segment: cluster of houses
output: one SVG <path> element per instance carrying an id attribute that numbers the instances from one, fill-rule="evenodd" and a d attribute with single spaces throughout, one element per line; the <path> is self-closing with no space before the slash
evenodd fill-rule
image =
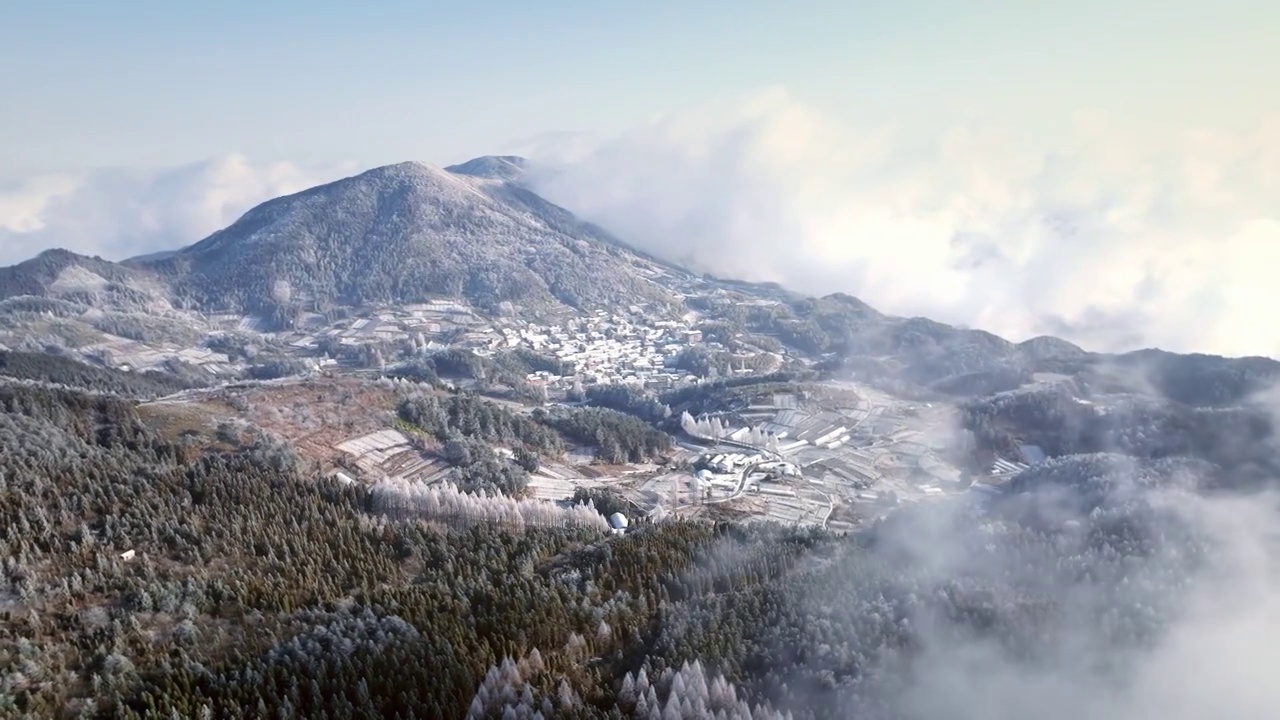
<path id="1" fill-rule="evenodd" d="M 599 311 L 589 315 L 569 317 L 543 325 L 510 318 L 482 318 L 464 305 L 448 301 L 381 309 L 331 324 L 323 323 L 323 317 L 303 318 L 299 329 L 278 338 L 299 353 L 324 353 L 340 347 L 358 347 L 400 342 L 426 352 L 454 348 L 471 350 L 482 356 L 523 347 L 560 360 L 573 371 L 564 375 L 543 371 L 532 374 L 528 379 L 555 389 L 567 389 L 578 383 L 639 384 L 652 389 L 663 389 L 698 379 L 673 367 L 681 351 L 703 341 L 702 333 L 677 320 L 651 319 L 641 305 L 615 312 Z"/>
<path id="2" fill-rule="evenodd" d="M 296 356 L 315 359 L 319 369 L 323 359 L 359 357 L 374 363 L 390 357 L 387 346 L 396 345 L 427 353 L 451 348 L 470 350 L 482 356 L 523 347 L 559 359 L 572 371 L 563 375 L 540 371 L 527 379 L 565 391 L 578 384 L 634 384 L 658 391 L 699 379 L 677 368 L 677 357 L 690 346 L 705 343 L 700 331 L 691 326 L 693 315 L 678 319 L 640 304 L 581 315 L 565 313 L 530 322 L 511 315 L 495 318 L 483 316 L 463 303 L 442 299 L 430 302 L 393 307 L 376 307 L 339 311 L 339 316 L 308 312 L 297 318 L 293 329 L 272 333 L 262 319 L 229 313 L 202 314 L 201 321 L 212 333 L 229 332 L 260 334 L 285 346 Z M 202 367 L 212 374 L 234 376 L 246 367 L 199 345 L 190 348 L 158 347 L 117 339 L 85 350 L 101 354 L 108 365 L 136 370 L 147 369 L 173 359 Z M 691 281 L 700 293 L 709 291 L 705 281 Z"/>
<path id="3" fill-rule="evenodd" d="M 764 456 L 759 454 L 751 455 L 743 453 L 714 454 L 705 460 L 705 467 L 715 473 L 728 474 L 738 472 L 753 464 L 759 463 L 765 460 Z"/>
<path id="4" fill-rule="evenodd" d="M 576 318 L 557 326 L 526 325 L 521 327 L 504 327 L 499 331 L 504 341 L 495 350 L 523 347 L 557 358 L 572 369 L 572 374 L 559 375 L 544 371 L 534 373 L 528 380 L 565 390 L 576 384 L 636 384 L 652 389 L 663 389 L 685 382 L 695 382 L 697 378 L 674 367 L 677 357 L 689 346 L 702 342 L 701 332 L 689 329 L 685 324 L 668 320 L 646 321 L 641 308 L 634 308 L 633 316 L 599 311 L 591 316 Z"/>

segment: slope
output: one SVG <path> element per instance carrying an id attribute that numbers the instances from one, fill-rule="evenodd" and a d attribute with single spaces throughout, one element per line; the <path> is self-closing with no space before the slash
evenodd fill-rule
<path id="1" fill-rule="evenodd" d="M 256 206 L 227 228 L 175 254 L 155 260 L 135 263 L 171 278 L 178 294 L 206 307 L 282 316 L 306 307 L 416 302 L 440 297 L 459 298 L 490 310 L 505 302 L 527 309 L 567 306 L 582 309 L 646 301 L 675 305 L 675 299 L 636 272 L 650 262 L 575 220 L 571 214 L 501 180 L 455 174 L 420 163 L 402 163 L 377 169 Z"/>
<path id="2" fill-rule="evenodd" d="M 161 279 L 139 268 L 132 268 L 95 257 L 84 256 L 64 249 L 49 249 L 26 261 L 10 267 L 0 267 L 0 301 L 27 296 L 83 303 L 96 306 L 119 306 L 142 309 L 166 304 L 167 289 Z"/>
<path id="3" fill-rule="evenodd" d="M 526 163 L 524 158 L 516 156 L 482 156 L 463 163 L 445 167 L 445 171 L 458 175 L 463 175 L 487 179 L 510 181 L 519 181 L 524 175 Z"/>

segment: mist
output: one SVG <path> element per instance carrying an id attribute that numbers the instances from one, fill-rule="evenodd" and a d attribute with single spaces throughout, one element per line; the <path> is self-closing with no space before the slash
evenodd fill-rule
<path id="1" fill-rule="evenodd" d="M 1030 716 L 1047 720 L 1197 720 L 1216 717 L 1262 720 L 1280 710 L 1280 688 L 1268 678 L 1280 655 L 1280 494 L 1274 481 L 1261 491 L 1234 489 L 1219 467 L 1192 457 L 1136 458 L 1114 451 L 1051 458 L 1014 477 L 997 496 L 968 492 L 903 504 L 841 539 L 804 541 L 803 559 L 758 589 L 679 602 L 665 617 L 657 651 L 684 660 L 683 649 L 736 643 L 727 665 L 717 665 L 714 654 L 699 656 L 710 672 L 753 675 L 755 699 L 768 698 L 779 710 L 864 720 L 1021 720 Z M 776 535 L 729 534 L 692 574 L 700 578 L 762 572 L 755 556 L 772 556 L 806 531 L 775 529 Z M 749 626 L 741 639 L 722 627 Z M 960 423 L 940 431 L 961 434 Z"/>
<path id="2" fill-rule="evenodd" d="M 1247 720 L 1273 717 L 1280 706 L 1280 691 L 1267 677 L 1280 655 L 1273 642 L 1280 627 L 1280 579 L 1275 572 L 1277 497 L 1211 499 L 1180 491 L 1153 490 L 1120 506 L 1098 509 L 1056 528 L 1042 528 L 1032 535 L 997 527 L 1001 518 L 977 525 L 940 520 L 938 508 L 896 522 L 879 546 L 900 562 L 913 557 L 922 574 L 940 586 L 977 586 L 1015 607 L 1029 598 L 1051 601 L 1050 618 L 1031 630 L 1000 628 L 985 635 L 925 604 L 911 620 L 921 649 L 900 687 L 893 687 L 887 702 L 901 717 L 1012 720 L 1016 718 L 1130 720 L 1229 717 Z M 1142 523 L 1130 532 L 1150 533 L 1150 545 L 1139 550 L 1112 534 L 1118 521 L 1133 522 L 1142 517 Z M 984 535 L 988 552 L 973 551 Z"/>
<path id="3" fill-rule="evenodd" d="M 1213 717 L 1272 718 L 1280 707 L 1280 689 L 1268 677 L 1280 658 L 1280 493 L 1275 482 L 1257 484 L 1193 457 L 1135 458 L 1113 450 L 1052 458 L 1013 478 L 998 499 L 973 503 L 963 494 L 943 501 L 903 507 L 867 531 L 869 553 L 885 577 L 870 580 L 909 594 L 906 616 L 914 650 L 908 661 L 889 665 L 891 680 L 851 684 L 838 701 L 842 717 L 866 703 L 891 710 L 886 716 L 911 719 L 1006 720 L 1034 717 L 1046 720 L 1196 720 Z M 833 603 L 855 603 L 868 595 L 868 574 L 842 571 L 826 593 L 812 596 L 806 611 L 820 615 Z M 1274 423 L 1279 417 L 1274 387 L 1248 399 Z"/>
<path id="4" fill-rule="evenodd" d="M 904 126 L 853 128 L 775 88 L 668 113 L 615 136 L 531 144 L 532 186 L 540 193 L 658 256 L 731 278 L 778 282 L 808 295 L 847 291 L 886 312 L 981 328 L 1015 340 L 1051 333 L 1095 350 L 1116 351 L 1147 347 L 1237 355 L 1280 355 L 1280 330 L 1262 322 L 1263 311 L 1278 299 L 1268 270 L 1280 262 L 1280 116 L 1245 135 L 1224 135 L 1175 126 L 1130 128 L 1117 118 L 1079 113 L 1051 132 L 973 121 L 936 131 Z"/>
<path id="5" fill-rule="evenodd" d="M 228 225 L 253 206 L 270 198 L 303 190 L 318 183 L 342 177 L 345 166 L 309 167 L 286 162 L 260 163 L 238 153 L 187 165 L 158 169 L 114 168 L 36 176 L 0 187 L 0 266 L 18 263 L 54 247 L 115 261 L 135 256 L 176 249 L 195 242 Z"/>

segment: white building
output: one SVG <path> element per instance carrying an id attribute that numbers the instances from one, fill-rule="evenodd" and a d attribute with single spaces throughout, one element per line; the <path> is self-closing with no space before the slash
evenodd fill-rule
<path id="1" fill-rule="evenodd" d="M 615 512 L 608 519 L 610 526 L 617 534 L 623 532 L 629 527 L 629 522 L 626 516 L 619 512 Z"/>

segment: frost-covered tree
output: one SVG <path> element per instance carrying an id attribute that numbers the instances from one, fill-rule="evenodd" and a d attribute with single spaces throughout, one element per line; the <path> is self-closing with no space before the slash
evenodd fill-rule
<path id="1" fill-rule="evenodd" d="M 393 518 L 404 519 L 418 518 L 465 523 L 497 523 L 513 528 L 536 527 L 560 527 L 593 528 L 605 531 L 609 530 L 607 521 L 590 503 L 565 508 L 539 500 L 522 500 L 500 495 L 468 494 L 449 483 L 430 486 L 403 479 L 389 479 L 376 484 L 371 491 L 371 503 L 375 511 Z"/>
<path id="2" fill-rule="evenodd" d="M 581 699 L 562 678 L 558 683 L 548 676 L 546 667 L 538 650 L 534 649 L 525 657 L 517 661 L 507 658 L 497 665 L 490 667 L 477 689 L 467 712 L 466 720 L 482 720 L 486 718 L 514 718 L 529 720 L 540 717 L 549 720 L 556 717 L 570 714 L 582 707 Z"/>
<path id="3" fill-rule="evenodd" d="M 619 709 L 630 717 L 639 720 L 657 716 L 665 720 L 700 720 L 704 718 L 722 718 L 737 720 L 783 720 L 791 717 L 762 704 L 753 705 L 739 697 L 738 690 L 721 675 L 709 676 L 700 661 L 685 662 L 677 672 L 668 667 L 653 684 L 642 667 L 638 674 L 628 673 L 624 676 L 618 698 Z"/>

